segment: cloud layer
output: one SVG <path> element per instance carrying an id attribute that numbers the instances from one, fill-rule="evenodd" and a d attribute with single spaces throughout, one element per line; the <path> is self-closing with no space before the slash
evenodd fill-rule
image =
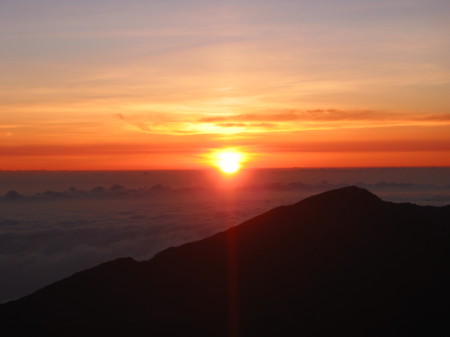
<path id="1" fill-rule="evenodd" d="M 0 199 L 0 302 L 22 296 L 50 283 L 83 269 L 114 258 L 130 256 L 140 260 L 149 258 L 162 249 L 205 237 L 234 225 L 279 205 L 294 203 L 305 197 L 326 190 L 354 184 L 370 189 L 387 200 L 439 205 L 450 204 L 450 170 L 442 168 L 426 169 L 280 170 L 262 170 L 234 185 L 229 180 L 220 184 L 192 179 L 199 176 L 194 172 L 32 172 L 0 172 L 1 181 L 15 181 L 16 187 L 4 193 Z M 49 190 L 48 186 L 63 186 L 76 181 L 80 187 Z M 114 179 L 117 183 L 95 187 L 95 182 L 105 183 Z M 143 187 L 145 179 L 162 182 Z M 35 188 L 33 192 L 25 192 L 30 186 Z"/>
<path id="2" fill-rule="evenodd" d="M 419 113 L 400 111 L 347 110 L 331 109 L 314 109 L 312 110 L 291 110 L 272 112 L 263 111 L 256 113 L 237 114 L 203 113 L 203 117 L 198 118 L 183 114 L 169 113 L 156 113 L 127 115 L 122 113 L 118 115 L 121 120 L 144 132 L 148 133 L 178 135 L 199 134 L 225 134 L 248 133 L 289 132 L 312 130 L 378 127 L 450 125 L 450 113 Z"/>

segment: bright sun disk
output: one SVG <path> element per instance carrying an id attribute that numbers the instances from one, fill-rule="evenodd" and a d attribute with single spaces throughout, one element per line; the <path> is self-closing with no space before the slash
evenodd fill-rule
<path id="1" fill-rule="evenodd" d="M 243 154 L 239 152 L 230 150 L 224 150 L 216 153 L 215 156 L 215 165 L 219 167 L 222 172 L 229 174 L 237 172 L 241 167 L 241 163 L 243 160 Z"/>

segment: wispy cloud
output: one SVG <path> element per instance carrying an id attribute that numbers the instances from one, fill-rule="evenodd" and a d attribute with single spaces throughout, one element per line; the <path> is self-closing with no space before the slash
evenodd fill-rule
<path id="1" fill-rule="evenodd" d="M 274 123 L 247 123 L 249 122 L 244 123 L 240 122 L 242 123 L 228 122 L 230 123 L 220 123 L 214 124 L 217 126 L 227 128 L 233 127 L 246 128 L 275 128 L 277 125 Z"/>
<path id="2" fill-rule="evenodd" d="M 310 110 L 289 110 L 273 112 L 267 112 L 240 114 L 226 114 L 214 115 L 200 114 L 200 117 L 184 114 L 156 113 L 133 115 L 118 114 L 118 117 L 123 121 L 141 131 L 149 133 L 178 135 L 195 134 L 230 134 L 270 132 L 288 132 L 304 130 L 353 128 L 382 127 L 418 125 L 450 125 L 450 113 L 414 113 L 398 111 L 351 110 L 329 109 L 312 109 Z"/>
<path id="3" fill-rule="evenodd" d="M 273 113 L 243 114 L 215 116 L 211 116 L 200 118 L 198 122 L 228 122 L 232 121 L 259 122 L 285 122 L 308 121 L 326 122 L 345 121 L 406 122 L 405 123 L 418 121 L 429 122 L 450 122 L 450 113 L 418 113 L 391 111 L 357 110 L 323 109 L 313 109 L 311 110 L 286 110 Z"/>

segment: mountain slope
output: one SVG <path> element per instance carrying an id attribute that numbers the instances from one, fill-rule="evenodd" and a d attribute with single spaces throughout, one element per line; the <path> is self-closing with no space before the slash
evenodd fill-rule
<path id="1" fill-rule="evenodd" d="M 450 334 L 449 315 L 450 207 L 422 207 L 410 204 L 397 204 L 385 202 L 365 190 L 353 186 L 316 195 L 293 205 L 279 207 L 235 227 L 206 239 L 163 251 L 149 261 L 137 262 L 129 258 L 116 260 L 76 274 L 17 301 L 0 306 L 1 332 L 8 336 L 299 336 L 445 336 Z"/>

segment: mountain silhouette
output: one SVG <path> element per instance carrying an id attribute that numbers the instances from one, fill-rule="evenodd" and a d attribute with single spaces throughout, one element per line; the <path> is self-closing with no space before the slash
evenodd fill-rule
<path id="1" fill-rule="evenodd" d="M 81 272 L 46 287 L 22 299 L 0 305 L 0 335 L 5 336 L 224 336 L 363 336 L 367 337 L 422 336 L 450 336 L 450 206 L 440 207 L 419 206 L 407 203 L 399 204 L 383 201 L 366 190 L 354 186 L 318 194 L 289 206 L 281 206 L 225 231 L 205 239 L 162 251 L 149 261 L 137 262 L 130 258 L 118 259 Z"/>

